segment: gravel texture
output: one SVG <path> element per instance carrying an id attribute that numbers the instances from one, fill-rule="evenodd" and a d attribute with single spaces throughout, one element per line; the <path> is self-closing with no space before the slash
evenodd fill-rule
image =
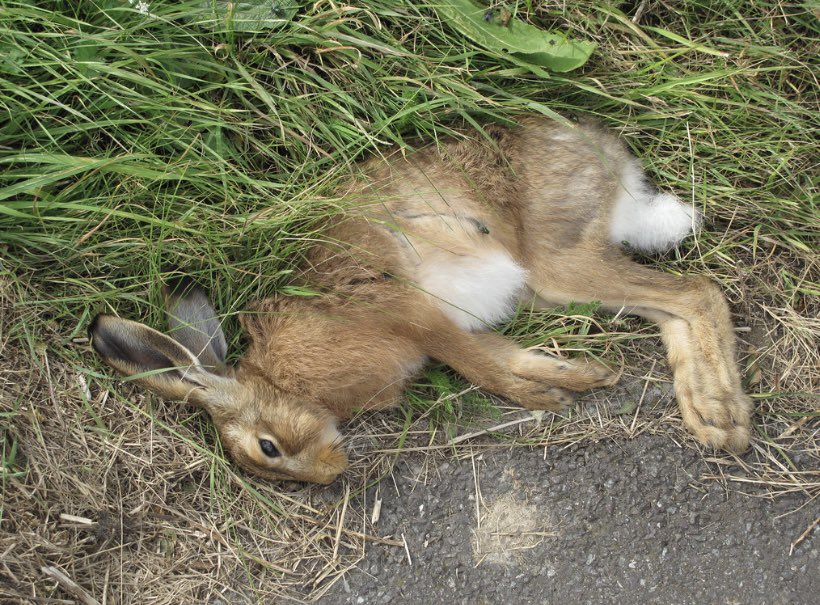
<path id="1" fill-rule="evenodd" d="M 815 528 L 790 552 L 791 546 L 818 516 L 817 504 L 796 493 L 772 500 L 749 485 L 730 481 L 728 490 L 719 481 L 700 481 L 701 475 L 719 470 L 693 450 L 661 437 L 646 436 L 627 442 L 605 442 L 562 449 L 502 448 L 461 460 L 449 459 L 432 468 L 420 457 L 402 456 L 392 475 L 370 489 L 366 498 L 370 509 L 377 498 L 383 500 L 375 533 L 406 541 L 407 548 L 369 544 L 366 557 L 319 601 L 324 604 L 350 604 L 633 603 L 696 604 L 709 603 L 814 604 L 820 591 L 820 530 Z"/>

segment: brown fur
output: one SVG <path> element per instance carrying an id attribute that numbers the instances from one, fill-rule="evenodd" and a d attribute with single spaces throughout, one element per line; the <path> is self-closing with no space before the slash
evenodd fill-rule
<path id="1" fill-rule="evenodd" d="M 523 299 L 540 304 L 599 301 L 609 310 L 632 312 L 658 322 L 675 376 L 675 389 L 686 427 L 704 444 L 738 450 L 748 447 L 751 401 L 742 391 L 734 358 L 734 337 L 728 308 L 716 285 L 701 277 L 676 277 L 631 262 L 607 237 L 609 220 L 619 185 L 619 167 L 630 157 L 616 139 L 594 127 L 564 128 L 541 118 L 524 118 L 515 129 L 487 128 L 488 138 L 476 134 L 413 154 L 369 161 L 347 191 L 355 204 L 327 231 L 328 241 L 312 248 L 296 281 L 322 292 L 319 297 L 277 297 L 262 301 L 241 319 L 251 344 L 237 371 L 201 368 L 191 374 L 203 377 L 228 372 L 219 385 L 198 386 L 190 397 L 210 411 L 229 451 L 244 468 L 267 476 L 329 483 L 347 464 L 334 425 L 357 411 L 381 409 L 397 404 L 405 384 L 430 359 L 441 361 L 481 387 L 532 409 L 560 410 L 572 402 L 572 392 L 612 384 L 616 375 L 598 363 L 560 360 L 527 352 L 495 333 L 461 327 L 437 300 L 418 286 L 422 273 L 438 267 L 451 272 L 460 260 L 505 253 L 528 272 Z M 91 330 L 98 350 L 117 369 L 132 374 L 141 367 L 138 361 L 119 362 L 110 355 L 135 338 L 132 321 L 114 346 L 117 319 L 107 318 Z M 222 337 L 209 326 L 201 339 L 191 330 L 174 337 L 183 345 L 156 344 L 157 331 L 145 332 L 145 339 L 164 349 L 179 347 L 217 367 L 221 360 L 207 346 Z M 169 309 L 184 309 L 183 322 L 212 326 L 214 313 L 169 295 Z M 186 389 L 166 378 L 148 377 L 142 382 L 165 396 L 177 397 Z M 270 461 L 261 453 L 258 442 L 269 435 L 282 455 Z M 187 354 L 178 352 L 171 359 L 183 360 Z"/>

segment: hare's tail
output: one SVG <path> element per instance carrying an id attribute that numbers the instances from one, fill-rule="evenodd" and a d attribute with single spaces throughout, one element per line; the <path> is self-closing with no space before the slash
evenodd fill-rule
<path id="1" fill-rule="evenodd" d="M 620 193 L 612 211 L 609 234 L 612 242 L 618 244 L 627 243 L 630 247 L 648 252 L 661 252 L 671 249 L 686 237 L 700 227 L 702 218 L 697 209 L 669 193 L 659 193 L 646 180 L 642 170 L 636 165 L 629 164 L 623 169 Z"/>

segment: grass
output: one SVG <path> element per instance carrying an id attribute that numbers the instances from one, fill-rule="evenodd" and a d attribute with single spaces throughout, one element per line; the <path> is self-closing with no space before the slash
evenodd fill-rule
<path id="1" fill-rule="evenodd" d="M 167 404 L 115 380 L 91 353 L 84 338 L 88 319 L 103 309 L 162 326 L 160 286 L 163 265 L 181 265 L 210 288 L 235 352 L 242 347 L 235 315 L 251 300 L 286 290 L 292 264 L 317 233 L 317 224 L 343 204 L 332 189 L 357 159 L 397 145 L 411 149 L 417 140 L 444 137 L 453 126 L 534 111 L 592 115 L 620 131 L 660 185 L 694 201 L 710 219 L 703 234 L 676 253 L 653 261 L 669 271 L 707 273 L 722 284 L 736 314 L 747 381 L 757 404 L 755 449 L 741 460 L 717 456 L 771 493 L 800 492 L 809 501 L 819 494 L 818 464 L 818 261 L 817 152 L 818 128 L 818 24 L 816 11 L 788 2 L 519 3 L 522 18 L 599 44 L 590 62 L 578 71 L 542 80 L 470 43 L 437 19 L 435 3 L 369 2 L 359 9 L 323 2 L 301 4 L 293 19 L 254 37 L 212 22 L 197 2 L 152 2 L 147 17 L 122 0 L 75 3 L 2 1 L 0 5 L 0 428 L 3 437 L 0 515 L 1 596 L 27 602 L 69 597 L 107 602 L 269 601 L 283 596 L 317 597 L 359 558 L 375 535 L 366 506 L 356 495 L 382 475 L 400 450 L 458 453 L 472 442 L 447 443 L 462 411 L 477 405 L 455 377 L 435 373 L 411 393 L 412 409 L 360 417 L 347 430 L 354 466 L 342 485 L 319 489 L 261 484 L 227 463 L 205 414 Z M 631 318 L 614 319 L 583 309 L 521 315 L 505 329 L 522 342 L 591 353 L 625 366 L 625 390 L 591 396 L 570 418 L 546 417 L 514 426 L 521 443 L 563 444 L 660 431 L 685 440 L 669 398 L 645 402 L 645 384 L 667 384 L 654 329 Z M 59 567 L 76 587 L 43 570 Z M 493 424 L 520 417 L 504 408 Z M 635 413 L 622 402 L 634 398 Z"/>

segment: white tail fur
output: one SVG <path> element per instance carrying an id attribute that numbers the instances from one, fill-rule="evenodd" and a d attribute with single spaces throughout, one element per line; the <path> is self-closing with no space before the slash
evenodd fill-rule
<path id="1" fill-rule="evenodd" d="M 657 192 L 652 185 L 647 182 L 643 173 L 635 164 L 628 164 L 622 172 L 621 191 L 614 205 L 610 221 L 610 241 L 616 244 L 628 243 L 632 248 L 648 252 L 663 252 L 675 246 L 687 236 L 700 227 L 701 215 L 694 207 L 686 204 L 672 194 Z"/>

